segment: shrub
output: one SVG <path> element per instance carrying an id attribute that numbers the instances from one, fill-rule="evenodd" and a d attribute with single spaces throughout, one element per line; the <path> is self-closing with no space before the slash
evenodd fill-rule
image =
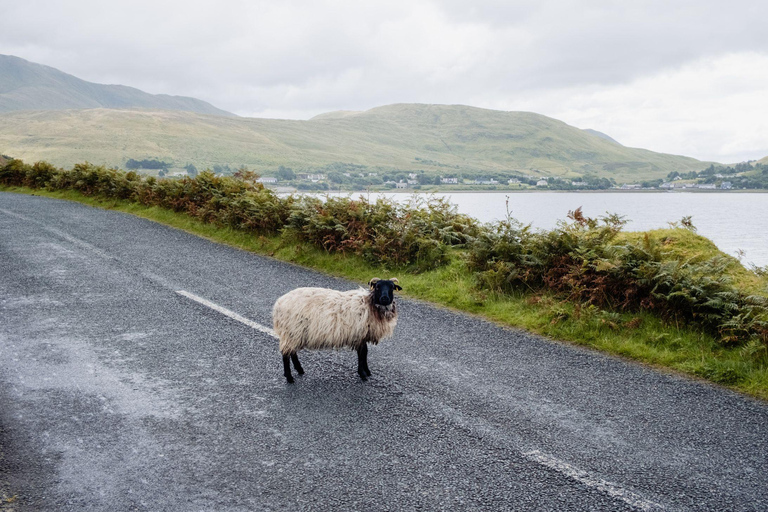
<path id="1" fill-rule="evenodd" d="M 717 336 L 724 344 L 740 343 L 756 337 L 768 343 L 768 300 L 764 297 L 745 294 L 734 285 L 726 270 L 731 263 L 726 257 L 718 256 L 700 262 L 682 260 L 666 251 L 646 233 L 641 244 L 618 240 L 618 236 L 625 223 L 621 218 L 611 215 L 598 219 L 585 218 L 579 209 L 569 213 L 570 222 L 561 222 L 556 229 L 546 232 L 536 232 L 510 218 L 492 225 L 475 239 L 468 254 L 468 267 L 476 273 L 479 286 L 506 292 L 517 290 L 551 290 L 571 301 L 621 311 L 651 311 L 671 322 L 695 325 Z M 694 230 L 688 221 L 684 229 Z"/>
<path id="2" fill-rule="evenodd" d="M 0 183 L 10 186 L 22 186 L 26 179 L 27 174 L 31 169 L 31 167 L 20 160 L 16 159 L 12 159 L 0 168 Z"/>
<path id="3" fill-rule="evenodd" d="M 447 263 L 449 247 L 464 244 L 479 231 L 478 224 L 468 216 L 458 214 L 454 206 L 441 199 L 432 199 L 416 204 L 402 205 L 387 199 L 379 199 L 373 204 L 362 198 L 354 199 L 348 197 L 319 199 L 312 197 L 302 197 L 293 204 L 285 232 L 329 251 L 356 254 L 371 262 L 393 266 L 407 266 L 417 271 L 427 270 Z"/>
<path id="4" fill-rule="evenodd" d="M 686 258 L 682 252 L 675 253 L 647 233 L 638 240 L 620 236 L 625 220 L 613 214 L 593 220 L 576 209 L 552 231 L 536 231 L 509 216 L 496 224 L 483 225 L 456 210 L 446 199 L 413 197 L 407 205 L 382 198 L 372 203 L 363 198 L 280 197 L 254 181 L 256 174 L 243 170 L 231 177 L 218 177 L 208 170 L 183 179 L 159 179 L 82 162 L 68 172 L 41 161 L 30 166 L 15 158 L 0 164 L 0 185 L 76 190 L 86 195 L 133 201 L 185 213 L 205 221 L 259 234 L 282 234 L 286 239 L 295 238 L 333 253 L 355 254 L 374 264 L 423 271 L 448 263 L 451 247 L 464 247 L 467 268 L 476 274 L 478 288 L 506 293 L 551 291 L 576 305 L 575 311 L 650 311 L 670 322 L 693 325 L 718 336 L 724 344 L 743 344 L 753 354 L 768 354 L 768 298 L 760 295 L 749 295 L 734 285 L 727 271 L 732 262 L 722 255 L 705 259 Z M 682 234 L 696 231 L 688 217 L 675 225 Z M 558 321 L 567 316 L 565 309 L 553 316 Z M 609 317 L 604 323 L 612 327 L 620 324 Z M 766 269 L 755 269 L 754 276 L 765 275 Z"/>

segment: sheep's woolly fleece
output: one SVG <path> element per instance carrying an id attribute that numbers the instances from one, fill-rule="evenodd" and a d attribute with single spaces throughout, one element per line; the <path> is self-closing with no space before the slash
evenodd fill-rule
<path id="1" fill-rule="evenodd" d="M 280 353 L 287 354 L 303 349 L 323 349 L 356 348 L 362 343 L 367 342 L 376 343 L 380 340 L 392 336 L 396 323 L 396 313 L 394 302 L 383 316 L 377 315 L 371 302 L 371 292 L 362 288 L 344 292 L 321 288 L 298 288 L 284 295 L 277 300 L 273 309 L 273 321 L 274 329 L 279 338 Z"/>

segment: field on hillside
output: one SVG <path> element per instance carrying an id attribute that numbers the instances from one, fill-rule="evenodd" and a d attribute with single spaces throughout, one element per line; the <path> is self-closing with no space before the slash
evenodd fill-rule
<path id="1" fill-rule="evenodd" d="M 222 117 L 170 111 L 96 109 L 86 110 L 13 112 L 0 115 L 0 152 L 29 161 L 45 160 L 67 168 L 84 159 L 99 164 L 120 167 L 129 159 L 158 158 L 180 168 L 190 163 L 201 169 L 224 164 L 236 169 L 244 165 L 262 174 L 272 173 L 280 166 L 309 171 L 334 163 L 359 164 L 371 171 L 381 170 L 424 171 L 444 175 L 508 171 L 532 176 L 607 177 L 623 183 L 662 178 L 672 171 L 701 170 L 710 164 L 690 158 L 629 148 L 551 118 L 527 112 L 504 112 L 460 106 L 413 105 L 392 105 L 358 113 L 329 114 L 306 121 Z"/>

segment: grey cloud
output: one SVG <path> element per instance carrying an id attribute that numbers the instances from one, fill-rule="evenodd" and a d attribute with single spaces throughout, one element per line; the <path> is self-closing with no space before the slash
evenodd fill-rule
<path id="1" fill-rule="evenodd" d="M 210 3 L 104 2 L 18 2 L 8 13 L 10 20 L 0 38 L 1 45 L 34 48 L 21 57 L 34 59 L 36 53 L 50 56 L 50 64 L 91 80 L 119 82 L 183 94 L 202 85 L 212 93 L 206 99 L 216 102 L 230 81 L 265 88 L 289 85 L 301 88 L 328 77 L 338 77 L 363 66 L 395 96 L 415 97 L 432 95 L 430 57 L 446 59 L 437 45 L 434 56 L 424 55 L 424 70 L 405 69 L 381 61 L 389 43 L 414 41 L 413 51 L 419 51 L 420 30 L 430 30 L 427 18 L 423 28 L 407 25 L 405 33 L 390 35 L 392 40 L 373 39 L 383 26 L 397 24 L 409 16 L 414 7 L 406 2 L 392 7 L 362 7 L 355 3 L 290 3 L 281 9 L 268 2 L 223 2 L 219 8 Z M 619 83 L 708 54 L 747 49 L 768 51 L 768 39 L 764 35 L 763 20 L 768 19 L 768 4 L 757 2 L 499 2 L 425 3 L 428 17 L 444 19 L 446 42 L 470 25 L 489 34 L 487 54 L 477 56 L 477 62 L 442 88 L 458 92 L 487 87 L 515 91 L 593 83 Z M 408 56 L 391 55 L 391 61 Z"/>
<path id="2" fill-rule="evenodd" d="M 607 2 L 597 1 L 527 3 L 485 2 L 474 3 L 458 2 L 446 4 L 446 15 L 458 23 L 481 23 L 500 31 L 512 27 L 529 35 L 528 43 L 515 49 L 509 48 L 503 61 L 518 64 L 511 67 L 511 73 L 521 79 L 523 88 L 566 86 L 583 83 L 619 83 L 662 69 L 677 66 L 703 56 L 748 50 L 768 51 L 768 39 L 765 35 L 764 20 L 768 18 L 768 3 L 756 1 L 706 1 Z M 516 58 L 516 54 L 525 54 L 522 59 Z"/>
<path id="3" fill-rule="evenodd" d="M 194 96 L 227 110 L 246 115 L 281 112 L 294 117 L 308 117 L 319 112 L 338 109 L 365 109 L 394 102 L 471 103 L 481 106 L 521 104 L 516 100 L 559 90 L 626 85 L 647 76 L 675 70 L 700 59 L 747 51 L 768 53 L 764 24 L 768 16 L 768 2 L 754 1 L 565 1 L 397 1 L 378 3 L 341 0 L 330 2 L 291 1 L 287 2 L 224 0 L 219 2 L 134 0 L 130 2 L 83 0 L 68 2 L 29 0 L 4 6 L 4 28 L 0 35 L 0 51 L 48 65 L 90 81 L 130 85 L 150 92 Z"/>

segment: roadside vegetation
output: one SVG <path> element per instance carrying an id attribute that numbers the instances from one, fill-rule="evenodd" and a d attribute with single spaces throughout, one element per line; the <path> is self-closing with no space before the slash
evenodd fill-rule
<path id="1" fill-rule="evenodd" d="M 208 171 L 180 179 L 159 179 L 83 163 L 66 172 L 43 161 L 30 165 L 14 158 L 0 165 L 1 190 L 43 194 L 129 212 L 230 244 L 364 282 L 373 275 L 398 275 L 409 295 L 479 315 L 509 325 L 695 375 L 768 400 L 768 268 L 745 269 L 737 260 L 718 251 L 711 242 L 697 234 L 687 218 L 668 229 L 637 233 L 624 232 L 625 219 L 612 215 L 597 219 L 585 217 L 578 207 L 552 231 L 537 231 L 510 217 L 494 224 L 481 224 L 441 199 L 414 199 L 410 204 L 347 198 L 280 197 L 256 182 L 256 175 L 243 169 L 231 177 L 218 177 Z"/>

